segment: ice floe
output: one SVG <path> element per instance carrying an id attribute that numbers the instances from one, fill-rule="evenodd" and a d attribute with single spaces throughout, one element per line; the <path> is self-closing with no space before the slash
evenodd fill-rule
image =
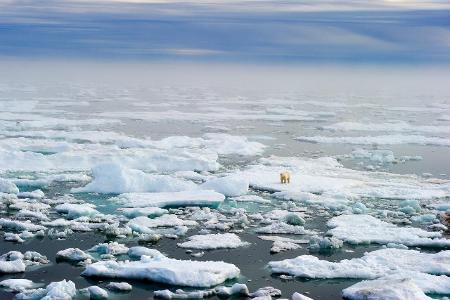
<path id="1" fill-rule="evenodd" d="M 92 169 L 94 180 L 85 186 L 85 187 L 73 189 L 74 192 L 86 192 L 109 193 L 118 194 L 132 192 L 174 192 L 193 189 L 197 186 L 194 183 L 178 179 L 170 176 L 162 175 L 156 175 L 148 174 L 140 170 L 133 169 L 129 169 L 117 164 L 102 164 L 95 167 Z"/>
<path id="2" fill-rule="evenodd" d="M 296 137 L 296 140 L 304 142 L 321 143 L 349 144 L 362 145 L 391 145 L 408 144 L 425 145 L 446 146 L 450 146 L 450 138 L 437 137 L 418 135 L 404 135 L 398 134 L 396 135 L 389 135 L 367 136 L 302 136 Z"/>
<path id="3" fill-rule="evenodd" d="M 49 283 L 46 288 L 31 289 L 25 290 L 20 293 L 16 295 L 16 299 L 43 299 L 47 300 L 56 299 L 66 299 L 70 300 L 75 296 L 77 292 L 75 284 L 71 281 L 61 280 L 63 281 Z"/>
<path id="4" fill-rule="evenodd" d="M 41 285 L 33 282 L 33 281 L 26 279 L 5 279 L 7 280 L 0 281 L 0 287 L 1 287 L 7 290 L 15 292 L 20 292 L 26 290 L 35 288 L 40 286 Z"/>
<path id="5" fill-rule="evenodd" d="M 146 207 L 166 207 L 189 206 L 209 206 L 216 207 L 225 200 L 224 195 L 210 190 L 192 190 L 190 191 L 173 192 L 151 193 L 124 193 L 113 199 L 115 201 L 124 206 L 129 207 L 141 208 Z"/>
<path id="6" fill-rule="evenodd" d="M 239 276 L 240 270 L 232 264 L 219 261 L 200 261 L 180 260 L 164 257 L 152 257 L 142 256 L 140 261 L 126 261 L 122 262 L 112 261 L 103 261 L 88 265 L 82 275 L 87 276 L 114 278 L 120 278 L 146 280 L 167 284 L 174 285 L 196 287 L 208 287 L 217 285 L 229 279 L 235 278 Z"/>
<path id="7" fill-rule="evenodd" d="M 450 248 L 450 240 L 443 238 L 441 232 L 430 232 L 419 228 L 411 227 L 402 227 L 381 220 L 369 215 L 342 215 L 333 218 L 328 221 L 327 225 L 332 228 L 328 232 L 328 234 L 352 244 L 364 244 L 375 243 L 379 244 L 398 243 L 408 246 L 441 247 Z"/>
<path id="8" fill-rule="evenodd" d="M 246 246 L 250 243 L 241 240 L 239 236 L 233 233 L 226 233 L 222 234 L 212 234 L 196 235 L 188 237 L 188 241 L 180 243 L 178 243 L 178 246 L 184 248 L 199 249 L 206 250 L 217 249 L 232 248 L 230 249 Z"/>
<path id="9" fill-rule="evenodd" d="M 247 193 L 249 188 L 249 182 L 247 178 L 234 175 L 230 175 L 228 176 L 222 177 L 210 180 L 203 183 L 200 187 L 207 190 L 213 190 L 226 196 L 239 196 L 243 195 Z"/>

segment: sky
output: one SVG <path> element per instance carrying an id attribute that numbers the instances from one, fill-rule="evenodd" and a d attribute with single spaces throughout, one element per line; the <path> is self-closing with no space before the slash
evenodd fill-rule
<path id="1" fill-rule="evenodd" d="M 61 60 L 84 59 L 115 61 L 187 61 L 249 63 L 272 63 L 393 64 L 421 64 L 442 66 L 450 64 L 450 0 L 425 0 L 421 1 L 395 0 L 242 0 L 205 0 L 191 1 L 155 0 L 0 0 L 0 57 L 4 59 L 24 58 L 31 59 L 57 59 Z"/>

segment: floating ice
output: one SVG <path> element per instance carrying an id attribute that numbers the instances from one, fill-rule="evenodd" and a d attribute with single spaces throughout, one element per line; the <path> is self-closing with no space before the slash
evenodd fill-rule
<path id="1" fill-rule="evenodd" d="M 157 193 L 128 193 L 122 194 L 115 198 L 114 200 L 123 205 L 129 207 L 166 207 L 189 206 L 210 206 L 217 207 L 225 199 L 224 195 L 210 190 L 191 190 L 191 191 Z"/>
<path id="2" fill-rule="evenodd" d="M 428 125 L 413 125 L 409 123 L 401 121 L 393 121 L 395 122 L 381 123 L 370 123 L 348 122 L 342 122 L 323 127 L 326 129 L 345 131 L 372 131 L 385 132 L 426 133 L 446 133 L 450 132 L 450 126 Z"/>
<path id="3" fill-rule="evenodd" d="M 238 235 L 231 233 L 225 233 L 223 234 L 214 234 L 196 235 L 188 237 L 188 241 L 182 243 L 178 243 L 178 246 L 184 248 L 200 249 L 204 250 L 219 249 L 230 248 L 232 249 L 249 245 L 249 243 L 241 241 Z"/>
<path id="4" fill-rule="evenodd" d="M 37 287 L 41 285 L 33 282 L 33 281 L 26 279 L 5 279 L 7 280 L 0 281 L 0 287 L 4 288 L 10 291 L 17 292 L 19 292 Z"/>
<path id="5" fill-rule="evenodd" d="M 107 243 L 101 243 L 97 245 L 96 245 L 88 250 L 90 252 L 95 252 L 101 255 L 103 254 L 107 254 L 116 255 L 125 254 L 128 252 L 129 248 L 122 244 L 115 242 L 111 242 Z"/>
<path id="6" fill-rule="evenodd" d="M 450 247 L 450 240 L 443 238 L 439 238 L 443 235 L 439 232 L 431 232 L 425 231 L 419 228 L 409 227 L 400 227 L 390 223 L 385 222 L 369 215 L 343 215 L 332 218 L 327 224 L 331 229 L 327 232 L 332 236 L 352 244 L 362 244 L 375 243 L 379 244 L 396 243 L 400 243 L 409 246 L 442 247 Z"/>
<path id="7" fill-rule="evenodd" d="M 129 248 L 129 249 L 127 253 L 130 258 L 140 258 L 145 255 L 145 256 L 150 257 L 164 257 L 164 255 L 162 253 L 155 249 L 152 249 L 141 246 L 136 246 Z"/>
<path id="8" fill-rule="evenodd" d="M 111 282 L 105 287 L 108 289 L 115 292 L 128 292 L 132 290 L 132 285 L 126 282 Z"/>
<path id="9" fill-rule="evenodd" d="M 76 289 L 75 284 L 71 281 L 62 280 L 62 281 L 50 283 L 45 289 L 41 288 L 37 289 L 26 290 L 16 295 L 16 299 L 40 299 L 47 300 L 60 299 L 69 300 L 73 298 L 76 294 Z"/>
<path id="10" fill-rule="evenodd" d="M 306 234 L 310 234 L 313 232 L 306 230 L 305 230 L 303 226 L 291 225 L 286 223 L 282 221 L 276 221 L 271 224 L 260 228 L 258 228 L 255 230 L 257 233 L 276 234 L 297 234 L 301 235 Z"/>
<path id="11" fill-rule="evenodd" d="M 0 256 L 0 273 L 19 273 L 24 272 L 26 267 L 32 265 L 46 264 L 49 262 L 46 257 L 42 255 L 37 252 L 32 251 L 28 251 L 23 254 L 17 251 L 11 251 Z"/>
<path id="12" fill-rule="evenodd" d="M 132 192 L 174 192 L 193 189 L 197 186 L 194 183 L 178 179 L 170 176 L 162 175 L 154 175 L 145 173 L 140 170 L 126 168 L 118 164 L 101 164 L 92 169 L 94 180 L 84 187 L 72 189 L 75 192 L 87 192 L 110 193 L 118 194 Z"/>
<path id="13" fill-rule="evenodd" d="M 18 194 L 19 192 L 19 190 L 16 185 L 12 182 L 8 180 L 0 178 L 0 193 Z"/>
<path id="14" fill-rule="evenodd" d="M 295 292 L 292 296 L 292 300 L 313 300 L 313 299 L 297 292 Z"/>
<path id="15" fill-rule="evenodd" d="M 156 217 L 160 216 L 164 214 L 168 213 L 168 210 L 157 207 L 139 207 L 135 208 L 120 208 L 119 211 L 128 218 L 134 218 L 139 216 Z"/>
<path id="16" fill-rule="evenodd" d="M 367 145 L 371 145 L 375 144 L 382 145 L 389 145 L 410 144 L 425 145 L 446 146 L 450 146 L 450 139 L 446 138 L 438 137 L 431 137 L 419 135 L 403 135 L 400 134 L 396 135 L 390 135 L 368 136 L 346 136 L 342 137 L 328 136 L 300 136 L 295 138 L 296 140 L 305 142 L 322 143 L 333 143 L 338 144 L 342 143 L 346 144 Z"/>
<path id="17" fill-rule="evenodd" d="M 94 260 L 92 256 L 77 248 L 69 248 L 67 249 L 58 251 L 56 255 L 57 260 L 58 259 L 73 262 L 90 261 Z"/>
<path id="18" fill-rule="evenodd" d="M 322 251 L 333 250 L 341 248 L 343 245 L 343 241 L 332 237 L 327 237 L 321 238 L 317 237 L 313 237 L 310 241 L 310 243 L 309 247 L 310 251 Z"/>
<path id="19" fill-rule="evenodd" d="M 238 196 L 246 194 L 248 191 L 249 185 L 249 181 L 244 177 L 233 175 L 222 177 L 210 180 L 199 186 L 203 189 L 209 190 L 213 190 L 226 196 Z"/>
<path id="20" fill-rule="evenodd" d="M 165 227 L 188 226 L 194 226 L 198 224 L 196 221 L 187 220 L 183 220 L 172 214 L 168 214 L 152 219 L 143 216 L 132 219 L 126 224 L 134 231 L 142 233 L 153 233 L 152 229 L 159 227 Z"/>
<path id="21" fill-rule="evenodd" d="M 243 196 L 239 196 L 230 198 L 230 200 L 233 200 L 239 202 L 246 202 L 263 203 L 271 203 L 271 201 L 267 199 L 265 199 L 257 195 L 241 195 Z"/>
<path id="22" fill-rule="evenodd" d="M 95 205 L 87 203 L 81 204 L 65 203 L 56 206 L 55 209 L 57 212 L 66 214 L 67 218 L 70 219 L 76 219 L 76 218 L 84 216 L 89 217 L 93 217 L 99 214 L 99 212 L 95 209 Z"/>
<path id="23" fill-rule="evenodd" d="M 422 273 L 406 272 L 403 274 L 389 275 L 378 279 L 359 282 L 343 290 L 343 296 L 349 299 L 353 299 L 357 300 L 370 298 L 376 300 L 390 299 L 397 300 L 405 300 L 414 299 L 431 300 L 432 298 L 425 295 L 425 293 L 436 294 L 446 294 L 450 293 L 450 278 L 446 276 L 436 276 Z"/>
<path id="24" fill-rule="evenodd" d="M 0 226 L 5 229 L 9 229 L 19 231 L 28 231 L 33 232 L 41 230 L 44 230 L 45 228 L 44 226 L 38 225 L 35 224 L 30 221 L 25 221 L 25 222 L 14 220 L 4 218 L 0 218 Z"/>
<path id="25" fill-rule="evenodd" d="M 149 257 L 143 256 L 140 261 L 125 262 L 109 261 L 103 261 L 88 265 L 82 275 L 85 276 L 90 276 L 114 278 L 122 278 L 143 280 L 147 280 L 165 284 L 196 287 L 208 287 L 217 285 L 229 279 L 235 278 L 239 276 L 240 270 L 232 264 L 216 261 L 200 261 L 180 260 L 163 257 Z"/>
<path id="26" fill-rule="evenodd" d="M 316 159 L 271 157 L 260 159 L 260 164 L 251 166 L 238 174 L 249 179 L 251 188 L 272 192 L 280 192 L 273 196 L 283 199 L 302 202 L 312 205 L 316 204 L 332 208 L 348 205 L 349 199 L 372 198 L 377 198 L 407 200 L 415 200 L 445 198 L 450 195 L 450 184 L 447 182 L 433 183 L 414 175 L 400 175 L 391 173 L 362 171 L 345 168 L 333 158 L 326 157 Z M 281 170 L 288 170 L 291 174 L 291 184 L 281 184 L 279 180 L 279 174 Z"/>
<path id="27" fill-rule="evenodd" d="M 91 286 L 87 288 L 87 289 L 90 299 L 98 300 L 107 299 L 108 299 L 108 292 L 105 290 L 97 286 Z"/>
<path id="28" fill-rule="evenodd" d="M 440 275 L 450 275 L 450 251 L 444 251 L 434 254 L 421 252 L 413 250 L 407 250 L 391 248 L 387 248 L 366 253 L 363 257 L 346 260 L 346 259 L 339 262 L 332 262 L 318 259 L 317 257 L 309 255 L 298 256 L 297 258 L 268 262 L 273 273 L 282 273 L 300 277 L 315 278 L 353 278 L 372 279 L 381 277 L 386 275 L 410 271 Z"/>

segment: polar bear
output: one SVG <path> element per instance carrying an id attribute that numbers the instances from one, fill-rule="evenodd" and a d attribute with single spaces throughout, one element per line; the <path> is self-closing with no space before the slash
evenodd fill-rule
<path id="1" fill-rule="evenodd" d="M 280 174 L 280 180 L 282 184 L 290 183 L 290 173 L 286 171 L 281 173 Z"/>

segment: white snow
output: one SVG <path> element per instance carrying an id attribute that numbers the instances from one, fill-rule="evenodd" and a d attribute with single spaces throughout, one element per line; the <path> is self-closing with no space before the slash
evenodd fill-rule
<path id="1" fill-rule="evenodd" d="M 233 233 L 226 233 L 222 234 L 218 233 L 219 234 L 212 234 L 196 235 L 188 237 L 188 241 L 176 244 L 180 247 L 185 248 L 208 250 L 215 249 L 223 249 L 228 248 L 232 249 L 249 245 L 248 242 L 241 241 L 240 237 Z"/>
<path id="2" fill-rule="evenodd" d="M 122 278 L 143 280 L 147 280 L 165 284 L 196 287 L 208 287 L 217 285 L 229 279 L 235 278 L 239 276 L 240 270 L 232 264 L 219 261 L 200 261 L 180 260 L 164 257 L 149 257 L 143 256 L 140 261 L 125 262 L 109 261 L 103 261 L 88 265 L 82 275 L 85 276 L 95 276 L 113 278 Z"/>
<path id="3" fill-rule="evenodd" d="M 218 206 L 225 199 L 224 195 L 218 193 L 210 190 L 192 190 L 190 191 L 155 193 L 126 193 L 120 195 L 113 200 L 127 207 L 165 207 L 188 206 Z"/>
<path id="4" fill-rule="evenodd" d="M 328 221 L 327 225 L 333 229 L 328 230 L 328 234 L 352 244 L 363 244 L 376 243 L 380 244 L 397 243 L 403 244 L 407 246 L 446 247 L 450 247 L 450 240 L 440 237 L 443 235 L 439 232 L 429 232 L 419 228 L 411 227 L 401 227 L 378 219 L 369 215 L 342 215 L 333 218 Z"/>

